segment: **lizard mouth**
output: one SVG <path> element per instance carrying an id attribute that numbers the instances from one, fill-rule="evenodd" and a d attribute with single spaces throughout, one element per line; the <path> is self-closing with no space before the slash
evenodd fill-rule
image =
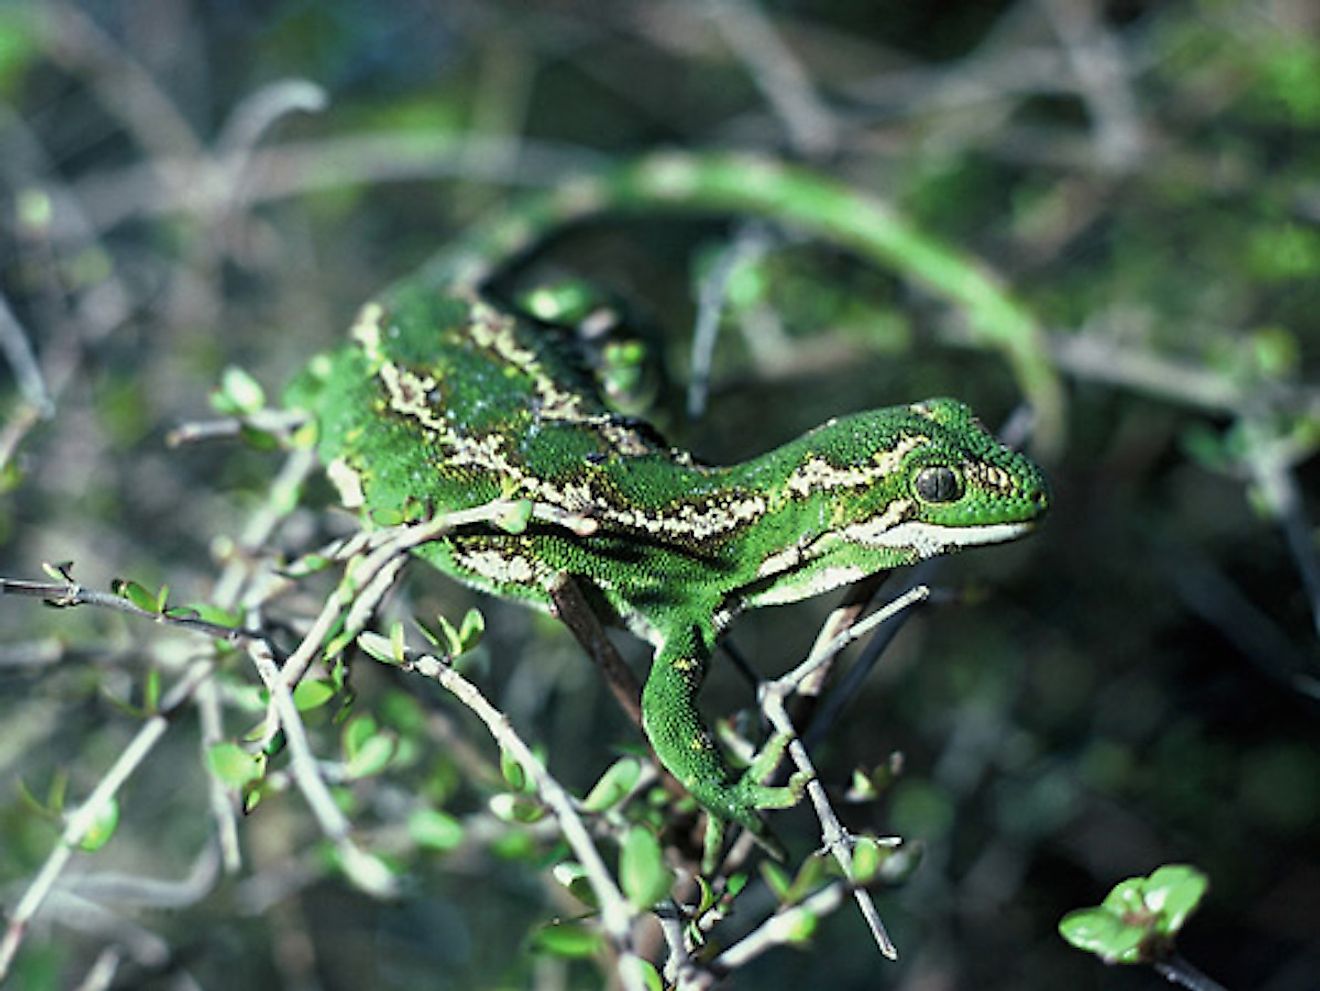
<path id="1" fill-rule="evenodd" d="M 874 545 L 914 550 L 920 558 L 933 557 L 962 547 L 1005 542 L 1014 540 L 1032 531 L 1036 525 L 1035 521 L 1023 521 L 965 527 L 947 526 L 916 521 L 907 521 L 878 534 L 872 541 Z"/>

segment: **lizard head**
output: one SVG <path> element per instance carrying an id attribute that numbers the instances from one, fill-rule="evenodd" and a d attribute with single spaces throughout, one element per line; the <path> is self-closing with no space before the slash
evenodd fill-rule
<path id="1" fill-rule="evenodd" d="M 1046 511 L 1051 497 L 1044 474 L 1032 460 L 1000 443 L 961 401 L 933 399 L 911 405 L 875 410 L 833 419 L 768 456 L 762 467 L 776 466 L 778 504 L 783 524 L 764 527 L 765 536 L 776 530 L 780 538 L 762 559 L 755 584 L 743 591 L 749 604 L 770 604 L 808 597 L 876 572 L 971 546 L 1012 540 L 1032 530 Z"/>
<path id="2" fill-rule="evenodd" d="M 876 482 L 865 492 L 841 493 L 833 502 L 837 532 L 857 548 L 892 549 L 909 560 L 923 559 L 967 546 L 1008 541 L 1032 530 L 1049 506 L 1049 488 L 1041 468 L 1024 455 L 1005 446 L 986 429 L 964 403 L 940 398 L 837 421 L 842 430 L 853 435 L 849 445 L 863 466 L 877 472 Z"/>

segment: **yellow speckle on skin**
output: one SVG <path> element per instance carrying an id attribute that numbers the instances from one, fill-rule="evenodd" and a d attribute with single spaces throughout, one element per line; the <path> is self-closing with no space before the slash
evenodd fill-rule
<path id="1" fill-rule="evenodd" d="M 350 336 L 360 344 L 369 356 L 375 357 L 378 353 L 380 344 L 380 326 L 385 314 L 384 308 L 379 302 L 371 301 L 362 306 L 350 330 Z"/>
<path id="2" fill-rule="evenodd" d="M 905 520 L 914 506 L 911 500 L 900 499 L 892 501 L 880 515 L 845 527 L 839 534 L 846 542 L 865 546 L 874 545 L 882 535 Z"/>
<path id="3" fill-rule="evenodd" d="M 797 467 L 785 482 L 788 493 L 803 497 L 819 492 L 842 488 L 869 486 L 901 469 L 904 460 L 911 451 L 930 440 L 923 435 L 909 435 L 902 438 L 890 449 L 876 453 L 870 464 L 838 467 L 819 457 L 810 458 Z"/>

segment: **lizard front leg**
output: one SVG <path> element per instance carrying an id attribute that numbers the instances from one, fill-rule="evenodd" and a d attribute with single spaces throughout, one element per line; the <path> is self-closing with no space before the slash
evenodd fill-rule
<path id="1" fill-rule="evenodd" d="M 656 654 L 642 693 L 642 725 L 660 761 L 709 813 L 702 869 L 712 870 L 722 845 L 725 823 L 734 822 L 749 830 L 763 846 L 779 856 L 779 846 L 760 815 L 760 810 L 791 807 L 800 799 L 806 784 L 795 775 L 787 786 L 769 786 L 761 783 L 778 762 L 789 739 L 776 735 L 742 776 L 734 781 L 721 760 L 714 738 L 701 717 L 694 700 L 706 673 L 709 651 L 696 629 L 684 635 L 667 637 Z"/>

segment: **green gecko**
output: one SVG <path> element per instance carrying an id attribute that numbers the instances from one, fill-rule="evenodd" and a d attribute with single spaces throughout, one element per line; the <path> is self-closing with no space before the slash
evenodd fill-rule
<path id="1" fill-rule="evenodd" d="M 624 625 L 655 648 L 642 696 L 643 728 L 661 762 L 708 812 L 707 850 L 717 849 L 725 823 L 737 823 L 769 843 L 761 811 L 797 802 L 803 783 L 767 787 L 762 781 L 787 741 L 777 739 L 743 776 L 733 779 L 697 709 L 696 696 L 722 629 L 747 608 L 801 601 L 880 571 L 971 546 L 1012 540 L 1034 528 L 1050 501 L 1044 475 L 1031 460 L 998 442 L 960 401 L 941 398 L 838 417 L 759 457 L 727 467 L 702 464 L 607 405 L 569 334 L 484 298 L 480 288 L 487 258 L 515 252 L 561 219 L 617 209 L 724 209 L 727 197 L 706 195 L 701 180 L 707 159 L 672 159 L 691 172 L 682 184 L 637 168 L 539 200 L 530 213 L 487 231 L 474 248 L 459 248 L 362 308 L 345 348 L 316 358 L 288 390 L 287 404 L 311 412 L 318 429 L 318 452 L 345 505 L 372 521 L 418 520 L 507 498 L 531 500 L 592 523 L 587 535 L 537 518 L 516 534 L 494 525 L 470 526 L 414 549 L 416 556 L 468 585 L 551 612 L 553 587 L 565 574 L 578 580 L 602 619 Z M 796 181 L 845 201 L 861 195 L 792 169 L 768 170 L 755 190 L 739 189 L 734 207 L 779 220 Z M 729 159 L 709 160 L 727 171 Z"/>

